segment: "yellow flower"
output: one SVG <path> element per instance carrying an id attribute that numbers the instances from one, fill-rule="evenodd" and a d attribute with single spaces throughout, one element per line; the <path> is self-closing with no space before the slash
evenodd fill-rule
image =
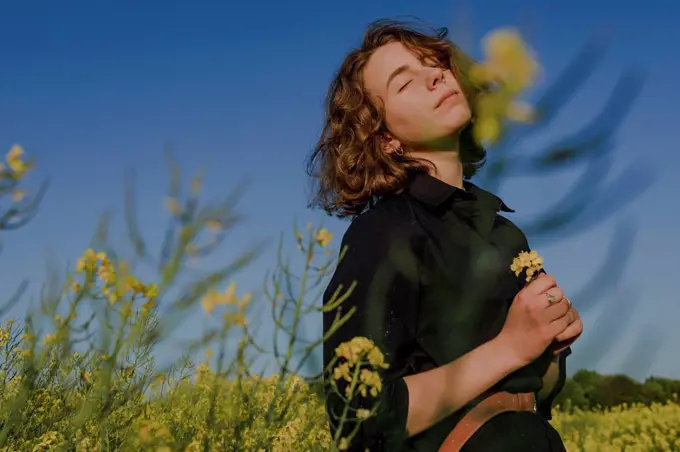
<path id="1" fill-rule="evenodd" d="M 124 318 L 129 318 L 132 314 L 132 301 L 128 301 L 123 304 L 123 305 L 121 309 L 121 317 Z"/>
<path id="2" fill-rule="evenodd" d="M 351 372 L 349 363 L 345 362 L 337 366 L 333 370 L 333 379 L 337 380 L 343 379 L 350 383 L 352 380 Z"/>
<path id="3" fill-rule="evenodd" d="M 495 143 L 500 136 L 501 130 L 501 126 L 499 118 L 492 116 L 480 116 L 476 121 L 473 128 L 474 137 L 479 142 L 484 142 Z"/>
<path id="4" fill-rule="evenodd" d="M 533 122 L 536 118 L 536 114 L 533 108 L 526 104 L 516 100 L 517 96 L 523 91 L 530 87 L 535 80 L 540 68 L 532 52 L 525 44 L 516 30 L 512 29 L 502 29 L 494 31 L 486 36 L 483 41 L 483 49 L 486 61 L 472 66 L 470 73 L 473 83 L 480 85 L 491 85 L 493 89 L 480 95 L 477 101 L 476 109 L 477 113 L 473 129 L 475 139 L 479 142 L 487 142 L 492 144 L 498 141 L 503 133 L 501 127 L 504 118 L 514 122 L 527 123 Z"/>
<path id="5" fill-rule="evenodd" d="M 9 332 L 6 330 L 2 328 L 0 328 L 0 347 L 3 347 L 8 343 L 9 339 Z"/>
<path id="6" fill-rule="evenodd" d="M 211 232 L 216 233 L 220 232 L 223 228 L 222 224 L 223 223 L 218 220 L 209 220 L 206 224 L 207 227 Z"/>
<path id="7" fill-rule="evenodd" d="M 98 275 L 99 279 L 103 282 L 107 284 L 111 284 L 115 283 L 116 279 L 116 272 L 110 260 L 105 259 L 99 268 Z"/>
<path id="8" fill-rule="evenodd" d="M 178 201 L 174 198 L 169 198 L 167 199 L 166 200 L 166 209 L 171 213 L 176 216 L 180 215 L 181 210 Z"/>
<path id="9" fill-rule="evenodd" d="M 517 257 L 514 258 L 510 268 L 515 274 L 518 277 L 524 269 L 526 273 L 526 281 L 531 282 L 539 274 L 543 264 L 543 260 L 534 249 L 529 252 L 523 251 L 519 253 Z"/>
<path id="10" fill-rule="evenodd" d="M 237 305 L 239 309 L 242 309 L 249 304 L 252 299 L 252 293 L 246 293 L 243 297 L 239 298 L 236 294 L 236 284 L 232 282 L 227 288 L 223 294 L 211 289 L 205 296 L 201 302 L 204 311 L 209 314 L 211 313 L 217 305 Z"/>
<path id="11" fill-rule="evenodd" d="M 362 369 L 360 373 L 360 379 L 361 383 L 359 386 L 359 390 L 363 397 L 366 397 L 368 391 L 374 398 L 378 395 L 382 388 L 382 382 L 378 373 L 367 369 Z"/>
<path id="12" fill-rule="evenodd" d="M 235 325 L 239 327 L 245 327 L 247 324 L 247 320 L 243 313 L 239 312 L 228 312 L 224 314 L 224 323 L 228 326 Z"/>
<path id="13" fill-rule="evenodd" d="M 12 170 L 16 177 L 22 176 L 29 168 L 28 164 L 23 161 L 21 157 L 25 154 L 23 150 L 20 146 L 16 145 L 11 148 L 6 157 L 6 161 L 10 169 Z"/>
<path id="14" fill-rule="evenodd" d="M 316 235 L 316 240 L 320 246 L 324 248 L 329 245 L 332 240 L 333 236 L 327 229 L 323 228 Z"/>
<path id="15" fill-rule="evenodd" d="M 82 257 L 78 259 L 76 269 L 76 273 L 81 273 L 84 271 L 94 271 L 97 267 L 97 254 L 91 248 L 85 251 Z"/>
<path id="16" fill-rule="evenodd" d="M 149 300 L 142 305 L 142 313 L 146 314 L 147 313 L 148 313 L 154 308 L 156 304 L 154 300 Z"/>
<path id="17" fill-rule="evenodd" d="M 150 300 L 155 299 L 158 295 L 158 288 L 155 283 L 151 283 L 145 287 L 144 294 L 145 297 Z"/>
<path id="18" fill-rule="evenodd" d="M 483 48 L 487 60 L 486 64 L 492 74 L 502 79 L 506 88 L 513 92 L 518 92 L 530 86 L 539 72 L 539 66 L 531 51 L 525 44 L 520 35 L 514 28 L 497 29 L 488 34 L 483 40 Z"/>
<path id="19" fill-rule="evenodd" d="M 54 342 L 56 338 L 57 337 L 53 334 L 49 334 L 49 333 L 45 335 L 43 339 L 43 346 L 46 346 Z"/>
<path id="20" fill-rule="evenodd" d="M 15 189 L 12 193 L 12 198 L 14 202 L 20 202 L 24 199 L 25 195 L 25 191 L 20 189 Z"/>
<path id="21" fill-rule="evenodd" d="M 361 408 L 363 409 L 358 409 L 356 413 L 358 419 L 368 419 L 370 416 L 370 410 L 365 409 Z"/>
<path id="22" fill-rule="evenodd" d="M 355 337 L 349 341 L 340 344 L 336 349 L 336 355 L 345 359 L 349 362 L 350 366 L 360 363 L 361 359 L 365 356 L 370 357 L 371 364 L 375 363 L 375 367 L 387 368 L 388 366 L 384 361 L 384 357 L 381 351 L 376 347 L 372 341 L 364 337 Z"/>
<path id="23" fill-rule="evenodd" d="M 204 297 L 201 302 L 202 308 L 207 314 L 211 314 L 217 304 L 217 300 L 220 295 L 215 291 L 210 290 Z"/>
<path id="24" fill-rule="evenodd" d="M 235 304 L 238 300 L 238 299 L 235 294 L 236 287 L 235 283 L 232 282 L 228 287 L 225 292 L 223 299 L 222 297 L 221 299 L 224 304 Z"/>

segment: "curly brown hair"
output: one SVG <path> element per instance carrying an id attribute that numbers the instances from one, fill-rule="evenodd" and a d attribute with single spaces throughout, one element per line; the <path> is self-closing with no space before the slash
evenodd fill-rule
<path id="1" fill-rule="evenodd" d="M 372 201 L 381 196 L 400 191 L 404 187 L 410 172 L 425 171 L 432 163 L 402 155 L 389 155 L 382 150 L 381 143 L 387 131 L 382 107 L 371 102 L 363 83 L 362 72 L 369 58 L 376 49 L 391 42 L 400 42 L 423 60 L 434 60 L 453 72 L 470 105 L 474 117 L 476 101 L 482 90 L 471 83 L 468 73 L 475 61 L 448 39 L 448 30 L 444 28 L 420 31 L 414 24 L 385 19 L 372 22 L 367 28 L 361 46 L 348 54 L 331 82 L 326 100 L 324 125 L 321 136 L 309 158 L 307 168 L 309 175 L 316 184 L 311 205 L 323 208 L 328 214 L 340 217 L 353 217 L 364 211 Z M 484 163 L 487 151 L 473 139 L 471 123 L 461 131 L 460 150 L 464 178 L 470 179 Z"/>

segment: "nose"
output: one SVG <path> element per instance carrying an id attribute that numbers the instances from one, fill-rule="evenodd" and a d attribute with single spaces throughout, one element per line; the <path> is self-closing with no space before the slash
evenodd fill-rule
<path id="1" fill-rule="evenodd" d="M 443 80 L 444 72 L 442 68 L 435 67 L 430 69 L 427 79 L 427 85 L 430 90 L 434 90 Z"/>

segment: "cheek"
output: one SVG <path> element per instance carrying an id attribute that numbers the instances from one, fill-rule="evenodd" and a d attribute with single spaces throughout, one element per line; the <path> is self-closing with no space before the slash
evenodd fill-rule
<path id="1" fill-rule="evenodd" d="M 410 105 L 405 102 L 394 102 L 386 107 L 386 122 L 389 129 L 397 138 L 408 141 L 412 139 L 418 128 L 418 118 L 421 116 L 418 111 L 416 105 Z"/>

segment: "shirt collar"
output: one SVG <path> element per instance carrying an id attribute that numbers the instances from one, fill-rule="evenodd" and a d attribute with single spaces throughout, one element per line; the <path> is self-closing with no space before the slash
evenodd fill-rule
<path id="1" fill-rule="evenodd" d="M 437 208 L 450 199 L 467 200 L 477 200 L 483 205 L 491 207 L 496 211 L 513 212 L 499 197 L 475 185 L 468 181 L 463 181 L 464 191 L 458 188 L 448 184 L 424 172 L 416 172 L 410 176 L 409 182 L 407 188 L 408 194 L 417 200 L 427 205 Z"/>

